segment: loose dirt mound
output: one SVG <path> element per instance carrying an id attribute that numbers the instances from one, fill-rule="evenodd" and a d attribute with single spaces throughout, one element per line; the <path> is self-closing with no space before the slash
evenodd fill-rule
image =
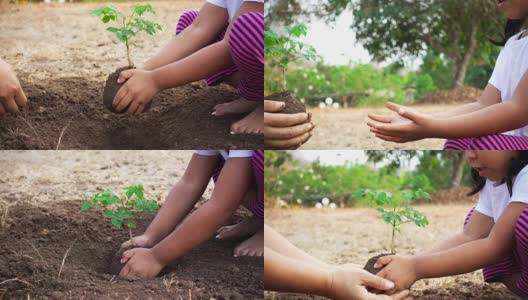
<path id="1" fill-rule="evenodd" d="M 79 212 L 80 201 L 59 202 L 51 209 L 24 204 L 18 204 L 10 208 L 5 227 L 0 229 L 0 298 L 12 299 L 185 299 L 261 299 L 263 291 L 262 271 L 263 265 L 263 258 L 233 258 L 232 251 L 237 242 L 224 242 L 212 240 L 208 242 L 171 264 L 168 274 L 151 280 L 129 281 L 114 278 L 110 275 L 105 273 L 109 260 L 118 248 L 120 243 L 128 238 L 126 232 L 111 227 L 111 225 L 101 221 L 101 211 Z M 142 232 L 152 217 L 146 215 L 139 224 L 137 232 Z M 59 279 L 58 274 L 64 255 L 71 246 Z"/>
<path id="2" fill-rule="evenodd" d="M 428 104 L 440 104 L 463 103 L 474 102 L 478 100 L 483 91 L 477 88 L 465 86 L 464 87 L 460 87 L 449 90 L 444 90 L 432 93 L 428 95 L 418 102 Z"/>
<path id="3" fill-rule="evenodd" d="M 138 116 L 130 116 L 114 114 L 105 109 L 102 103 L 102 91 L 104 83 L 88 81 L 82 78 L 71 77 L 34 83 L 22 80 L 29 103 L 23 112 L 17 115 L 8 115 L 0 120 L 0 149 L 56 149 L 62 131 L 65 130 L 60 143 L 60 149 L 233 149 L 261 149 L 263 145 L 263 135 L 230 135 L 229 126 L 243 116 L 220 118 L 211 115 L 212 109 L 216 104 L 238 99 L 237 92 L 227 86 L 206 87 L 199 83 L 192 84 L 162 92 L 154 99 L 150 110 Z"/>
<path id="4" fill-rule="evenodd" d="M 436 191 L 431 194 L 431 203 L 438 204 L 453 204 L 472 203 L 476 203 L 478 200 L 478 195 L 468 196 L 467 195 L 472 189 L 468 187 L 457 187 L 452 189 Z"/>

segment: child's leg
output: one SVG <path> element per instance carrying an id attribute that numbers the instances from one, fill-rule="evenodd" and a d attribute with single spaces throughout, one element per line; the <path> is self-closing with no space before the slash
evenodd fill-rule
<path id="1" fill-rule="evenodd" d="M 528 150 L 528 138 L 526 137 L 513 136 L 500 134 L 490 135 L 474 138 L 468 138 L 452 140 L 447 141 L 444 146 L 444 150 Z"/>
<path id="2" fill-rule="evenodd" d="M 183 31 L 190 25 L 192 24 L 198 15 L 199 11 L 197 10 L 190 10 L 183 13 L 180 17 L 177 24 L 176 29 L 176 35 L 180 34 Z M 214 75 L 207 79 L 207 85 L 215 85 L 220 83 L 227 77 L 232 77 L 238 72 L 238 68 L 234 65 Z M 214 43 L 221 41 L 224 37 L 227 26 L 213 42 Z"/>
<path id="3" fill-rule="evenodd" d="M 215 106 L 215 115 L 219 116 L 228 114 L 248 112 L 254 110 L 249 115 L 232 125 L 231 131 L 235 133 L 255 133 L 260 132 L 263 122 L 263 112 L 262 105 L 264 97 L 264 86 L 263 82 L 264 70 L 263 34 L 264 30 L 264 18 L 262 13 L 251 12 L 242 15 L 237 18 L 233 24 L 229 38 L 229 44 L 232 58 L 240 73 L 240 79 L 238 89 L 242 98 L 222 105 Z"/>
<path id="4" fill-rule="evenodd" d="M 221 239 L 236 238 L 252 235 L 249 239 L 246 240 L 236 247 L 234 253 L 236 256 L 251 255 L 263 256 L 264 229 L 263 231 L 264 221 L 264 150 L 255 150 L 253 153 L 252 162 L 255 186 L 247 196 L 245 202 L 245 206 L 253 213 L 252 217 L 232 226 L 227 226 L 220 229 L 218 237 Z"/>

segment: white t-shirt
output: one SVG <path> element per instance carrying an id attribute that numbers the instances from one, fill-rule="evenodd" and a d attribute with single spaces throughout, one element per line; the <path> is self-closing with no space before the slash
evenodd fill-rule
<path id="1" fill-rule="evenodd" d="M 511 100 L 520 81 L 528 69 L 528 37 L 525 37 L 519 40 L 519 38 L 523 32 L 522 32 L 509 39 L 499 55 L 493 72 L 489 82 L 500 91 L 502 103 Z M 528 125 L 510 132 L 515 136 L 528 136 Z"/>
<path id="2" fill-rule="evenodd" d="M 236 15 L 238 11 L 242 5 L 243 2 L 255 2 L 264 3 L 264 0 L 207 0 L 207 2 L 220 7 L 225 8 L 227 9 L 229 17 L 229 21 L 231 22 Z"/>
<path id="3" fill-rule="evenodd" d="M 479 197 L 479 201 L 476 210 L 485 215 L 493 218 L 495 222 L 499 219 L 508 205 L 513 202 L 520 202 L 528 204 L 528 166 L 525 166 L 516 177 L 513 182 L 512 196 L 510 197 L 506 182 L 495 187 L 495 182 L 488 180 L 487 179 L 484 187 L 481 191 Z"/>
<path id="4" fill-rule="evenodd" d="M 195 153 L 199 155 L 207 156 L 211 156 L 222 155 L 225 161 L 229 158 L 252 157 L 254 151 L 250 150 L 228 150 L 230 151 L 224 150 L 196 150 Z"/>

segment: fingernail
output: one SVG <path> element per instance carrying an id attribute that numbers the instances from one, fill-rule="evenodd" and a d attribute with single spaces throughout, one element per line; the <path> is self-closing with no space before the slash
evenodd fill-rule
<path id="1" fill-rule="evenodd" d="M 394 283 L 391 281 L 386 281 L 385 285 L 387 289 L 390 289 L 394 287 Z"/>
<path id="2" fill-rule="evenodd" d="M 400 109 L 399 112 L 400 114 L 404 114 L 405 112 L 405 110 L 404 109 Z"/>
<path id="3" fill-rule="evenodd" d="M 123 80 L 120 78 L 118 78 L 117 83 L 120 84 L 121 84 Z"/>
<path id="4" fill-rule="evenodd" d="M 375 263 L 374 265 L 374 269 L 375 267 L 376 269 L 381 267 L 381 265 L 377 263 Z"/>
<path id="5" fill-rule="evenodd" d="M 220 239 L 220 235 L 216 235 L 215 238 L 216 239 Z"/>
<path id="6" fill-rule="evenodd" d="M 286 103 L 285 102 L 281 102 L 280 108 L 284 108 L 286 105 Z"/>
<path id="7" fill-rule="evenodd" d="M 214 116 L 216 116 L 216 111 L 213 111 L 211 115 Z"/>
<path id="8" fill-rule="evenodd" d="M 238 257 L 238 255 L 234 254 L 233 257 Z"/>
<path id="9" fill-rule="evenodd" d="M 233 135 L 236 133 L 234 131 L 230 131 L 230 134 Z"/>

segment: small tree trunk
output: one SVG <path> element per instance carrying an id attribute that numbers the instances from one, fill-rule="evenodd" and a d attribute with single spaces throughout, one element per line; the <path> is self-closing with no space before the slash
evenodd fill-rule
<path id="1" fill-rule="evenodd" d="M 281 69 L 282 79 L 282 87 L 283 91 L 287 91 L 287 87 L 286 72 L 286 67 L 282 67 Z"/>
<path id="2" fill-rule="evenodd" d="M 130 241 L 133 248 L 135 247 L 135 245 L 133 239 L 132 231 L 130 227 L 128 229 L 129 233 Z"/>
<path id="3" fill-rule="evenodd" d="M 132 68 L 134 67 L 134 65 L 131 60 L 130 56 L 129 43 L 128 38 L 125 43 L 126 44 L 127 58 L 129 67 Z"/>
<path id="4" fill-rule="evenodd" d="M 391 245 L 390 249 L 391 247 L 391 254 L 394 254 L 395 252 L 395 246 L 394 242 L 395 238 L 395 228 L 396 230 L 395 224 L 392 224 L 392 232 Z"/>
<path id="5" fill-rule="evenodd" d="M 457 87 L 463 86 L 466 77 L 467 69 L 475 52 L 477 45 L 478 40 L 477 39 L 478 29 L 478 25 L 476 21 L 473 21 L 471 33 L 469 39 L 469 43 L 468 48 L 462 59 L 458 62 L 456 62 L 456 68 L 454 86 Z"/>

